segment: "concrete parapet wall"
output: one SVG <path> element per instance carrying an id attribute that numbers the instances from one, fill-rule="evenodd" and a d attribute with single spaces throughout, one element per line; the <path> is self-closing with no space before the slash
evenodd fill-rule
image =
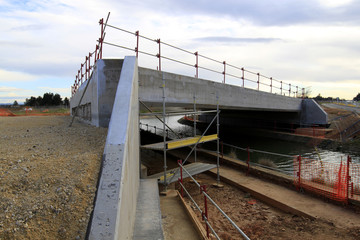
<path id="1" fill-rule="evenodd" d="M 139 186 L 140 177 L 139 168 L 139 122 L 138 115 L 139 111 L 138 96 L 138 72 L 137 61 L 135 57 L 126 57 L 124 61 L 119 82 L 116 89 L 116 94 L 113 106 L 105 148 L 103 159 L 103 165 L 101 170 L 101 174 L 97 191 L 96 200 L 90 227 L 89 239 L 131 239 L 133 235 L 137 197 Z"/>
<path id="2" fill-rule="evenodd" d="M 96 64 L 94 71 L 89 81 L 90 81 L 80 105 L 77 115 L 84 121 L 96 126 L 107 127 L 109 123 L 112 111 L 116 91 L 121 71 L 123 60 L 117 59 L 99 59 Z M 77 91 L 77 92 L 70 100 L 70 105 L 71 113 L 75 114 L 75 109 L 79 104 L 80 99 L 84 92 L 88 82 L 84 82 Z"/>
<path id="3" fill-rule="evenodd" d="M 150 104 L 154 105 L 162 103 L 162 77 L 165 77 L 166 97 L 166 102 L 167 106 L 193 106 L 193 98 L 195 93 L 197 104 L 199 108 L 213 108 L 217 101 L 216 97 L 217 93 L 219 97 L 219 104 L 221 109 L 235 109 L 239 110 L 243 109 L 252 110 L 271 111 L 300 112 L 302 99 L 298 98 L 293 98 L 264 92 L 216 82 L 189 77 L 165 72 L 161 72 L 149 69 L 139 68 L 139 95 L 141 100 Z"/>

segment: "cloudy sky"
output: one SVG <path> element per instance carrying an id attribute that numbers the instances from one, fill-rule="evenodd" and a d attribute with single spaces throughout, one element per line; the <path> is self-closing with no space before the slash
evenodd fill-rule
<path id="1" fill-rule="evenodd" d="M 93 51 L 100 34 L 99 20 L 111 12 L 109 24 L 134 32 L 138 29 L 141 34 L 153 39 L 159 38 L 168 43 L 222 61 L 287 82 L 304 87 L 311 91 L 312 96 L 320 95 L 352 99 L 360 90 L 360 1 L 350 0 L 224 0 L 220 1 L 190 0 L 146 0 L 142 1 L 126 0 L 105 0 L 99 1 L 83 0 L 0 0 L 0 103 L 22 102 L 28 97 L 42 95 L 46 92 L 58 93 L 63 97 L 70 97 L 70 87 L 80 66 L 88 53 Z M 134 48 L 136 40 L 133 36 L 108 28 L 105 41 Z M 133 55 L 133 52 L 105 45 L 103 58 L 122 58 L 126 55 Z M 195 75 L 194 70 L 164 61 L 162 70 L 186 74 Z M 195 65 L 195 57 L 163 48 L 164 54 Z M 140 55 L 139 66 L 157 68 L 157 59 Z M 139 48 L 157 54 L 157 45 L 141 41 Z M 204 61 L 199 63 L 205 67 L 214 67 Z M 207 73 L 200 71 L 200 77 L 207 77 Z M 215 80 L 222 81 L 222 76 L 214 76 Z M 213 66 L 221 72 L 222 66 Z"/>

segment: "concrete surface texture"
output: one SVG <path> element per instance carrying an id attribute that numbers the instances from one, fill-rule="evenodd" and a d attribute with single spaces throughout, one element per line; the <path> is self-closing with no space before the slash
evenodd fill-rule
<path id="1" fill-rule="evenodd" d="M 221 109 L 232 109 L 265 110 L 300 112 L 302 99 L 298 98 L 293 98 L 269 93 L 216 82 L 189 77 L 171 73 L 157 71 L 143 68 L 139 68 L 139 95 L 141 101 L 155 104 L 162 103 L 162 76 L 164 76 L 166 84 L 166 102 L 167 106 L 176 105 L 193 107 L 194 95 L 195 93 L 197 106 L 200 108 L 213 108 L 217 103 L 216 95 L 219 95 L 219 104 Z"/>
<path id="2" fill-rule="evenodd" d="M 300 123 L 305 125 L 318 124 L 327 124 L 327 115 L 317 103 L 312 100 L 288 97 L 236 86 L 164 72 L 143 68 L 138 68 L 139 80 L 139 99 L 151 106 L 161 106 L 162 102 L 162 79 L 164 76 L 166 83 L 166 102 L 167 106 L 193 107 L 194 95 L 196 96 L 196 101 L 198 109 L 212 109 L 217 105 L 217 96 L 221 110 L 230 110 L 259 112 L 260 113 L 269 112 L 271 118 L 277 118 L 286 119 L 293 123 Z M 84 120 L 96 126 L 108 127 L 108 125 L 115 96 L 116 88 L 122 66 L 122 60 L 117 59 L 108 59 L 104 60 L 100 59 L 97 64 L 87 90 L 81 103 L 78 113 Z M 81 96 L 85 90 L 86 82 L 80 86 L 78 92 L 70 99 L 70 106 L 73 113 L 78 104 Z M 283 117 L 278 114 L 290 114 Z M 235 115 L 239 115 L 237 111 Z"/>
<path id="3" fill-rule="evenodd" d="M 304 99 L 302 103 L 301 119 L 301 123 L 305 125 L 320 124 L 322 124 L 327 123 L 328 119 L 327 113 L 325 112 L 315 100 L 311 99 Z"/>
<path id="4" fill-rule="evenodd" d="M 216 106 L 218 101 L 221 110 L 237 110 L 242 112 L 245 110 L 255 112 L 271 112 L 274 119 L 278 115 L 284 113 L 295 113 L 295 120 L 292 114 L 285 117 L 284 123 L 289 116 L 290 122 L 304 124 L 327 124 L 327 115 L 319 105 L 315 101 L 307 99 L 295 98 L 259 91 L 221 83 L 189 77 L 171 73 L 157 71 L 143 68 L 139 68 L 139 94 L 140 100 L 146 103 L 150 106 L 159 106 L 162 102 L 162 89 L 161 89 L 163 78 L 165 78 L 166 86 L 166 106 L 178 106 L 192 108 L 195 94 L 197 107 L 201 109 L 207 108 L 212 109 Z"/>
<path id="5" fill-rule="evenodd" d="M 140 182 L 139 192 L 137 202 L 136 216 L 133 240 L 160 240 L 164 239 L 161 218 L 160 204 L 160 200 L 157 179 L 141 179 Z"/>
<path id="6" fill-rule="evenodd" d="M 89 239 L 131 239 L 132 237 L 135 219 L 137 194 L 138 192 L 140 175 L 139 170 L 139 139 L 138 114 L 139 110 L 138 99 L 138 82 L 137 59 L 134 57 L 126 57 L 124 61 L 119 83 L 117 87 L 104 153 L 100 179 L 97 192 L 96 200 L 90 227 Z"/>
<path id="7" fill-rule="evenodd" d="M 98 127 L 107 127 L 109 123 L 113 107 L 117 87 L 122 67 L 123 59 L 98 59 L 92 75 L 89 81 L 88 88 L 84 91 L 88 82 L 87 81 L 82 84 L 75 95 L 70 100 L 70 108 L 74 115 L 74 110 L 79 104 L 80 99 L 84 92 L 84 96 L 80 104 L 79 110 L 77 114 L 82 118 L 82 120 Z"/>

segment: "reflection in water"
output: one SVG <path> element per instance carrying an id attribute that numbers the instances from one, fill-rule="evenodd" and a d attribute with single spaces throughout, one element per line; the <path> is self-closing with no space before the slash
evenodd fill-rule
<path id="1" fill-rule="evenodd" d="M 285 141 L 263 137 L 257 137 L 231 132 L 232 133 L 219 131 L 222 142 L 240 147 L 241 149 L 228 146 L 224 144 L 222 148 L 224 154 L 245 161 L 247 160 L 248 156 L 247 148 L 273 153 L 283 154 L 289 156 L 282 156 L 256 152 L 250 152 L 250 162 L 257 163 L 278 169 L 288 174 L 293 174 L 293 160 L 299 155 L 313 159 L 319 160 L 319 156 L 323 162 L 335 162 L 346 161 L 348 154 L 318 148 L 317 150 L 312 146 L 308 144 Z M 176 133 L 181 135 L 181 137 L 193 136 L 193 127 L 181 124 L 177 121 L 183 116 L 173 116 L 166 118 L 166 124 L 170 126 Z M 163 123 L 155 118 L 140 119 L 142 129 L 161 135 L 163 131 Z M 216 143 L 210 142 L 202 145 L 206 149 L 216 150 Z M 360 156 L 351 155 L 353 162 L 360 162 Z M 171 138 L 177 138 L 176 134 L 168 131 L 167 135 Z M 198 129 L 196 134 L 200 135 L 201 133 Z"/>

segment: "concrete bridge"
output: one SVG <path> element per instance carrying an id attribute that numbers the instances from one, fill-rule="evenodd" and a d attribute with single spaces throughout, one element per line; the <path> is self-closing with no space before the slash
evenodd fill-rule
<path id="1" fill-rule="evenodd" d="M 89 239 L 119 239 L 142 238 L 134 235 L 135 218 L 137 206 L 138 192 L 141 185 L 140 176 L 139 143 L 139 100 L 150 106 L 161 106 L 163 99 L 163 79 L 165 82 L 166 106 L 193 108 L 194 95 L 198 109 L 213 109 L 219 101 L 219 107 L 226 113 L 222 118 L 222 123 L 227 123 L 227 119 L 237 118 L 239 114 L 248 119 L 255 118 L 266 118 L 289 124 L 304 125 L 327 125 L 327 115 L 315 101 L 307 99 L 293 98 L 200 79 L 147 69 L 138 67 L 136 57 L 125 57 L 125 60 L 115 59 L 98 59 L 91 78 L 81 86 L 71 99 L 70 104 L 73 115 L 78 107 L 77 115 L 85 121 L 95 126 L 108 127 L 108 132 L 94 210 L 90 226 Z M 148 230 L 154 234 L 155 230 Z"/>

